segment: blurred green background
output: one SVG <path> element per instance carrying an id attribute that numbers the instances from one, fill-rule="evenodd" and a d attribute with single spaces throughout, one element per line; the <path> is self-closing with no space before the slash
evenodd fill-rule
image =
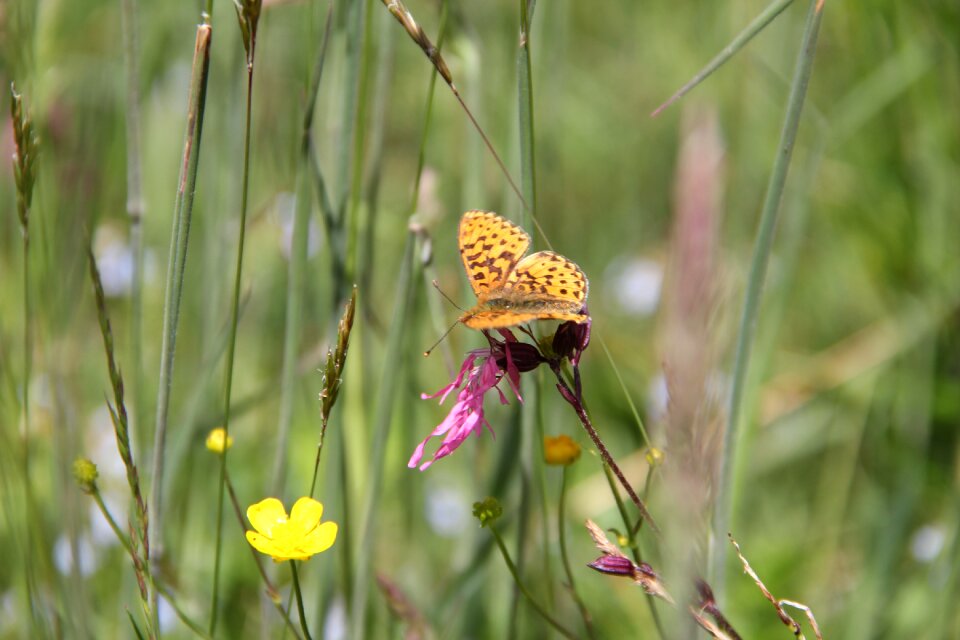
<path id="1" fill-rule="evenodd" d="M 763 297 L 745 399 L 732 531 L 772 593 L 811 606 L 827 638 L 960 638 L 958 567 L 960 547 L 960 117 L 960 4 L 952 1 L 841 3 L 828 1 Z M 342 391 L 327 433 L 318 497 L 341 528 L 336 546 L 304 566 L 301 576 L 314 637 L 342 637 L 351 553 L 401 588 L 437 637 L 528 637 L 551 632 L 516 593 L 503 562 L 470 514 L 472 502 L 494 494 L 504 505 L 503 531 L 535 594 L 574 629 L 582 624 L 564 583 L 555 536 L 560 472 L 539 462 L 540 433 L 573 435 L 589 452 L 590 443 L 544 371 L 524 376 L 525 408 L 487 406 L 497 438 L 475 438 L 424 473 L 406 468 L 409 455 L 446 412 L 418 395 L 444 386 L 466 350 L 484 345 L 480 335 L 460 326 L 429 360 L 420 355 L 458 315 L 429 284 L 432 278 L 463 307 L 474 304 L 457 256 L 456 225 L 465 209 L 490 209 L 524 223 L 539 249 L 546 246 L 449 89 L 438 81 L 428 116 L 431 64 L 380 2 L 338 1 L 335 6 L 312 136 L 330 204 L 347 212 L 344 236 L 327 237 L 314 191 L 291 429 L 280 497 L 287 505 L 308 492 L 319 431 L 320 368 L 343 308 L 330 256 L 345 249 L 359 304 Z M 709 478 L 716 467 L 746 276 L 802 35 L 807 5 L 795 2 L 719 71 L 656 119 L 648 116 L 766 7 L 762 2 L 550 2 L 536 3 L 531 36 L 537 221 L 554 249 L 576 261 L 589 276 L 594 341 L 583 362 L 584 393 L 595 424 L 635 486 L 642 488 L 648 471 L 631 401 L 668 466 L 685 459 Z M 25 607 L 24 557 L 29 539 L 44 636 L 133 637 L 126 611 L 139 612 L 131 562 L 70 474 L 73 458 L 86 455 L 99 465 L 102 491 L 122 524 L 130 501 L 105 402 L 110 387 L 86 262 L 88 236 L 103 275 L 142 478 L 149 487 L 168 247 L 183 141 L 198 2 L 135 2 L 136 59 L 144 212 L 143 317 L 138 327 L 131 316 L 133 248 L 127 206 L 127 82 L 120 1 L 8 1 L 0 4 L 0 86 L 15 82 L 40 136 L 38 175 L 30 218 L 33 374 L 24 380 L 23 249 L 10 162 L 0 164 L 0 476 L 0 637 L 38 634 Z M 246 81 L 244 53 L 232 2 L 214 2 L 210 75 L 173 380 L 167 465 L 165 578 L 185 610 L 205 627 L 209 616 L 219 463 L 202 442 L 223 416 L 224 358 L 238 236 Z M 244 507 L 272 493 L 299 151 L 305 99 L 322 41 L 328 3 L 268 2 L 260 23 L 253 97 L 250 203 L 233 392 L 231 477 Z M 408 7 L 434 43 L 446 10 L 443 56 L 464 99 L 519 183 L 518 65 L 519 11 L 517 3 L 409 1 Z M 582 521 L 624 529 L 596 456 L 587 454 L 569 470 L 565 528 L 577 585 L 601 637 L 657 637 L 640 588 L 584 567 L 598 556 Z M 225 517 L 218 637 L 279 636 L 283 623 L 259 598 L 263 586 L 229 507 Z M 744 638 L 790 636 L 733 556 L 721 609 Z M 673 504 L 668 469 L 649 475 L 650 506 L 669 539 Z M 397 300 L 411 212 L 427 233 L 417 237 L 410 309 Z M 371 582 L 369 637 L 400 637 L 402 629 Z M 22 465 L 24 432 L 29 443 L 35 524 L 27 524 Z M 372 479 L 379 478 L 373 539 L 360 536 Z M 389 417 L 384 463 L 374 470 L 378 413 Z M 0 144 L 3 159 L 14 153 L 9 114 L 5 109 Z M 160 623 L 171 638 L 192 635 L 167 610 Z M 32 420 L 22 425 L 20 395 L 29 385 Z M 425 161 L 415 212 L 411 204 L 420 153 Z M 266 563 L 286 595 L 290 574 Z M 689 435 L 677 438 L 676 413 L 685 410 Z M 659 570 L 672 561 L 655 552 L 646 559 Z"/>

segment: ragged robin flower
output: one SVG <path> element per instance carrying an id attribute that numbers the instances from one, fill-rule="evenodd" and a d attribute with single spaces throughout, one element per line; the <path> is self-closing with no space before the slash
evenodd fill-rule
<path id="1" fill-rule="evenodd" d="M 472 434 L 481 435 L 484 425 L 493 433 L 492 428 L 484 416 L 484 395 L 492 389 L 498 393 L 501 404 L 508 404 L 507 396 L 498 385 L 505 377 L 512 392 L 519 401 L 524 402 L 520 393 L 520 373 L 534 370 L 544 359 L 535 346 L 517 341 L 516 337 L 508 330 L 498 330 L 504 340 L 498 340 L 485 332 L 490 347 L 469 352 L 456 378 L 449 384 L 434 394 L 422 394 L 422 399 L 440 398 L 441 404 L 453 390 L 459 389 L 457 399 L 447 416 L 426 439 L 418 445 L 408 463 L 408 467 L 413 468 L 419 465 L 422 472 L 436 461 L 452 453 Z M 426 446 L 430 439 L 444 435 L 441 445 L 429 460 L 421 464 Z"/>
<path id="2" fill-rule="evenodd" d="M 246 537 L 249 543 L 260 552 L 271 556 L 275 562 L 290 560 L 304 560 L 331 547 L 337 537 L 338 525 L 333 522 L 320 522 L 323 506 L 320 502 L 308 497 L 301 497 L 294 505 L 288 517 L 282 502 L 275 498 L 267 498 L 247 508 L 247 518 L 256 531 L 246 531 Z"/>

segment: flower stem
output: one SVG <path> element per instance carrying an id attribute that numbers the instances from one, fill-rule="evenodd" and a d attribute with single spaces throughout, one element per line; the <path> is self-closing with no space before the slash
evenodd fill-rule
<path id="1" fill-rule="evenodd" d="M 289 560 L 292 574 L 292 578 L 301 628 L 304 634 L 305 640 L 312 640 L 306 621 L 301 590 L 295 560 Z"/>
<path id="2" fill-rule="evenodd" d="M 147 570 L 145 576 L 150 586 L 160 592 L 171 606 L 179 619 L 199 637 L 206 638 L 210 637 L 199 624 L 189 618 L 179 605 L 170 591 L 162 585 L 156 583 L 151 573 Z M 134 559 L 135 553 L 128 536 L 123 532 L 103 501 L 102 496 L 96 487 L 91 495 L 108 524 L 125 550 Z"/>
<path id="3" fill-rule="evenodd" d="M 591 639 L 596 637 L 595 630 L 592 623 L 591 615 L 577 592 L 567 550 L 565 528 L 564 524 L 565 516 L 567 477 L 567 465 L 562 468 L 560 496 L 558 502 L 558 512 L 557 516 L 558 526 L 558 538 L 562 562 L 567 578 L 571 595 L 575 602 L 582 616 L 587 634 Z"/>
<path id="4" fill-rule="evenodd" d="M 583 427 L 598 450 L 603 460 L 610 468 L 639 511 L 643 518 L 648 521 L 652 530 L 659 534 L 660 530 L 646 508 L 644 504 L 628 481 L 602 441 L 592 424 L 581 401 L 567 384 L 558 365 L 554 364 L 551 366 L 558 380 L 558 388 L 563 396 L 574 409 Z"/>
<path id="5" fill-rule="evenodd" d="M 807 21 L 792 83 L 780 139 L 761 215 L 739 327 L 728 416 L 728 422 L 723 444 L 719 492 L 717 498 L 712 544 L 712 579 L 717 599 L 722 601 L 724 589 L 725 565 L 727 554 L 726 535 L 730 527 L 733 501 L 733 483 L 743 397 L 763 286 L 788 171 L 812 68 L 822 14 L 822 0 L 811 0 Z"/>
<path id="6" fill-rule="evenodd" d="M 226 362 L 225 366 L 224 413 L 223 427 L 225 443 L 229 437 L 233 375 L 236 348 L 237 330 L 239 319 L 240 297 L 248 204 L 252 104 L 256 36 L 250 38 L 246 67 L 247 75 L 242 184 L 238 242 Z M 219 583 L 222 549 L 223 510 L 227 468 L 227 455 L 228 447 L 224 447 L 220 460 L 220 473 L 218 490 L 214 569 L 209 628 L 209 632 L 212 637 L 216 631 L 219 594 Z"/>
<path id="7" fill-rule="evenodd" d="M 517 569 L 512 560 L 501 536 L 493 524 L 489 523 L 487 526 L 493 535 L 495 541 L 514 580 L 520 591 L 535 610 L 553 627 L 563 636 L 573 639 L 578 637 L 567 629 L 544 609 L 540 603 L 535 600 L 522 581 Z"/>

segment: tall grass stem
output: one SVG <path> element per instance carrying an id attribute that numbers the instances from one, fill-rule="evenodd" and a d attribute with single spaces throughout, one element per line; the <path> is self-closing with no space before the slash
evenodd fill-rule
<path id="1" fill-rule="evenodd" d="M 240 214 L 238 233 L 236 261 L 225 369 L 224 394 L 224 414 L 223 427 L 225 443 L 229 439 L 233 377 L 240 306 L 241 288 L 249 196 L 250 151 L 251 135 L 252 107 L 256 44 L 256 19 L 242 12 L 239 20 L 248 19 L 247 35 L 245 120 Z M 220 470 L 218 488 L 215 553 L 209 631 L 210 636 L 215 636 L 218 615 L 220 572 L 222 553 L 222 540 L 224 495 L 227 471 L 227 456 L 229 447 L 225 446 L 220 457 Z"/>
<path id="2" fill-rule="evenodd" d="M 147 430 L 144 418 L 143 339 L 142 327 L 144 260 L 143 221 L 146 211 L 142 182 L 142 169 L 139 76 L 138 65 L 138 36 L 136 0 L 123 0 L 121 4 L 126 82 L 125 124 L 126 128 L 126 211 L 130 226 L 130 246 L 133 255 L 129 328 L 129 339 L 131 350 L 132 373 L 133 422 L 137 452 L 136 459 L 145 460 Z"/>
<path id="3" fill-rule="evenodd" d="M 413 295 L 412 276 L 416 235 L 412 230 L 406 234 L 405 246 L 396 287 L 396 295 L 393 318 L 390 323 L 382 369 L 381 381 L 377 386 L 377 397 L 367 483 L 360 529 L 358 551 L 354 566 L 355 570 L 351 606 L 351 633 L 353 638 L 366 638 L 366 607 L 377 516 L 384 476 L 386 445 L 393 416 L 393 405 L 401 373 L 401 357 L 404 353 L 406 329 Z"/>
<path id="4" fill-rule="evenodd" d="M 760 219 L 739 326 L 728 412 L 728 421 L 721 454 L 720 486 L 717 498 L 711 547 L 711 579 L 718 601 L 722 601 L 725 590 L 725 575 L 727 552 L 727 534 L 731 524 L 733 505 L 733 481 L 738 460 L 737 449 L 743 398 L 765 276 L 772 247 L 784 189 L 812 70 L 817 39 L 822 17 L 823 0 L 811 0 L 808 14 L 788 100 L 786 113 Z"/>
<path id="5" fill-rule="evenodd" d="M 208 77 L 212 31 L 208 16 L 204 14 L 203 21 L 197 28 L 187 113 L 187 124 L 182 161 L 174 212 L 166 284 L 159 379 L 152 470 L 152 485 L 149 505 L 150 539 L 152 547 L 150 573 L 155 576 L 159 575 L 163 546 L 162 530 L 163 520 L 163 483 L 168 413 L 172 387 L 176 339 L 190 226 L 195 192 Z M 151 612 L 157 617 L 157 590 L 151 583 Z"/>

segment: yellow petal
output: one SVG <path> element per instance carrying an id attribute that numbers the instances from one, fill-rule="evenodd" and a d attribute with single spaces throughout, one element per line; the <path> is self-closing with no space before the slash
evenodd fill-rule
<path id="1" fill-rule="evenodd" d="M 292 528 L 302 534 L 306 534 L 315 528 L 320 521 L 323 510 L 323 506 L 320 502 L 308 497 L 302 497 L 292 506 L 290 517 Z"/>
<path id="2" fill-rule="evenodd" d="M 273 556 L 276 551 L 275 546 L 270 539 L 254 531 L 246 531 L 246 537 L 250 545 L 262 553 Z"/>
<path id="3" fill-rule="evenodd" d="M 274 529 L 278 524 L 285 524 L 288 519 L 285 509 L 281 501 L 275 498 L 267 498 L 248 507 L 247 512 L 247 517 L 253 527 L 267 537 L 271 537 Z"/>
<path id="4" fill-rule="evenodd" d="M 334 522 L 324 522 L 309 533 L 305 538 L 302 544 L 302 549 L 309 552 L 311 555 L 323 552 L 328 549 L 334 544 L 338 531 L 338 525 Z"/>

